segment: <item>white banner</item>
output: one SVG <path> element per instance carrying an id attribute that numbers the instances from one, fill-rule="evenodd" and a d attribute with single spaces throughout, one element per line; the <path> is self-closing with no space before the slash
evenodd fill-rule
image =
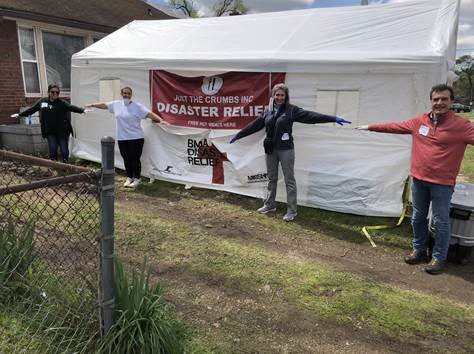
<path id="1" fill-rule="evenodd" d="M 408 164 L 410 152 L 406 136 L 371 133 L 339 128 L 330 124 L 309 125 L 295 124 L 295 175 L 298 187 L 298 204 L 349 213 L 365 215 L 396 216 L 400 214 L 402 206 L 401 197 L 405 178 L 408 174 Z M 156 126 L 147 130 L 146 144 L 147 148 L 147 161 L 143 161 L 148 168 L 148 175 L 154 178 L 263 198 L 266 192 L 267 178 L 264 153 L 262 143 L 264 136 L 263 130 L 255 134 L 242 139 L 232 144 L 228 143 L 230 136 L 229 132 L 204 130 L 192 132 L 187 128 Z M 286 190 L 280 169 L 277 200 L 286 202 Z M 376 143 L 380 143 L 380 149 L 372 148 Z M 355 160 L 354 156 L 365 156 Z"/>

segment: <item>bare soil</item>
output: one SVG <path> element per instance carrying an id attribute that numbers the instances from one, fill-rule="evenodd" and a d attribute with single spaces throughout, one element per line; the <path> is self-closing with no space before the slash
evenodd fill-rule
<path id="1" fill-rule="evenodd" d="M 172 284 L 166 296 L 174 305 L 181 316 L 187 323 L 207 326 L 210 330 L 229 336 L 233 343 L 231 351 L 237 353 L 328 353 L 339 352 L 362 353 L 404 353 L 449 351 L 460 352 L 474 352 L 474 348 L 468 348 L 462 343 L 449 343 L 441 338 L 423 338 L 395 339 L 373 334 L 368 330 L 325 319 L 317 318 L 314 314 L 289 305 L 282 300 L 275 289 L 264 289 L 258 294 L 250 293 L 239 284 L 212 277 L 202 277 L 190 272 L 185 268 L 153 261 L 153 255 L 150 251 L 151 263 L 154 275 Z M 465 266 L 449 264 L 445 273 L 432 277 L 423 271 L 423 266 L 409 266 L 402 261 L 406 250 L 380 246 L 374 248 L 368 243 L 357 243 L 338 238 L 329 237 L 309 228 L 297 235 L 278 234 L 254 221 L 252 217 L 216 216 L 216 211 L 208 208 L 189 208 L 183 200 L 152 197 L 139 193 L 129 193 L 120 188 L 117 192 L 117 208 L 126 210 L 133 209 L 156 213 L 161 218 L 183 222 L 211 233 L 243 243 L 255 242 L 266 248 L 328 265 L 335 270 L 354 273 L 381 283 L 434 295 L 460 303 L 472 305 L 474 298 L 474 260 Z M 121 254 L 131 263 L 139 263 L 144 255 L 121 249 Z M 474 338 L 474 327 L 459 326 L 459 338 Z"/>

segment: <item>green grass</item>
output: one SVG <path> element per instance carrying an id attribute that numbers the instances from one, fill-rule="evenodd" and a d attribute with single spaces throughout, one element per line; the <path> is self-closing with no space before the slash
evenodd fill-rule
<path id="1" fill-rule="evenodd" d="M 133 214 L 125 210 L 118 209 L 117 241 L 119 245 L 127 244 L 139 253 L 153 250 L 154 257 L 167 264 L 174 264 L 199 277 L 220 279 L 224 288 L 237 288 L 258 298 L 261 288 L 266 286 L 279 291 L 284 302 L 312 312 L 316 316 L 334 320 L 346 325 L 356 325 L 368 329 L 374 333 L 395 338 L 406 337 L 421 337 L 430 335 L 455 336 L 459 322 L 470 326 L 474 318 L 474 308 L 465 305 L 453 303 L 444 299 L 375 282 L 369 279 L 349 273 L 334 271 L 329 267 L 304 258 L 300 258 L 267 249 L 256 242 L 249 241 L 245 244 L 235 240 L 222 238 L 186 224 L 162 219 L 145 211 L 134 210 Z M 227 208 L 234 208 L 235 215 L 240 215 L 243 211 L 239 206 L 228 206 L 219 210 L 225 212 Z"/>
<path id="2" fill-rule="evenodd" d="M 464 179 L 471 183 L 474 183 L 474 145 L 468 145 L 462 163 L 460 173 Z M 459 115 L 469 118 L 474 125 L 474 112 L 470 112 L 461 114 Z"/>
<path id="3" fill-rule="evenodd" d="M 32 333 L 28 322 L 22 321 L 20 316 L 14 311 L 4 308 L 0 310 L 0 353 L 10 353 L 17 352 L 20 350 L 27 351 L 30 353 L 47 353 L 51 343 L 44 337 L 33 332 Z"/>
<path id="4" fill-rule="evenodd" d="M 26 274 L 31 270 L 31 266 L 36 257 L 34 234 L 35 223 L 32 219 L 22 226 L 16 226 L 13 220 L 10 218 L 6 224 L 0 224 L 0 302 L 2 303 L 24 291 L 25 284 L 23 280 Z"/>
<path id="5" fill-rule="evenodd" d="M 46 352 L 38 349 L 46 345 L 68 351 L 78 352 L 88 349 L 98 330 L 98 320 L 89 316 L 96 313 L 96 289 L 88 289 L 85 283 L 75 281 L 69 277 L 60 277 L 58 268 L 53 266 L 54 272 L 40 259 L 41 247 L 35 242 L 34 235 L 37 224 L 33 219 L 26 221 L 23 227 L 20 222 L 16 225 L 11 221 L 0 225 L 0 291 L 1 298 L 0 305 L 0 314 L 5 320 L 0 322 L 0 331 L 4 340 L 0 342 L 0 352 L 12 352 L 19 349 L 31 351 Z M 9 318 L 16 318 L 9 327 L 3 327 Z M 18 345 L 16 350 L 10 349 L 14 345 Z M 21 334 L 25 335 L 18 339 Z"/>
<path id="6" fill-rule="evenodd" d="M 65 352 L 80 352 L 89 350 L 93 347 L 99 328 L 97 304 L 97 284 L 94 276 L 96 271 L 89 273 L 91 267 L 99 261 L 94 258 L 98 252 L 98 244 L 96 240 L 99 230 L 98 202 L 95 196 L 83 190 L 80 194 L 67 188 L 61 191 L 54 188 L 3 196 L 0 201 L 0 211 L 8 213 L 19 230 L 24 223 L 23 229 L 31 231 L 24 234 L 30 237 L 21 238 L 11 232 L 12 227 L 1 223 L 0 233 L 13 237 L 2 238 L 0 256 L 0 289 L 5 295 L 0 310 L 0 352 L 5 353 L 23 350 L 40 353 L 55 352 L 60 348 Z M 80 261 L 70 257 L 62 259 L 64 252 L 74 251 L 81 252 Z M 22 178 L 6 175 L 3 180 L 10 184 L 25 182 Z M 9 276 L 6 270 L 12 264 L 18 274 L 17 278 Z M 28 254 L 38 255 L 45 260 L 34 259 Z M 37 222 L 30 227 L 29 219 L 33 219 Z M 32 242 L 33 229 L 35 244 Z M 30 251 L 34 245 L 34 252 Z"/>
<path id="7" fill-rule="evenodd" d="M 317 313 L 343 322 L 357 324 L 365 328 L 370 328 L 376 333 L 383 333 L 393 337 L 406 337 L 438 334 L 455 336 L 457 330 L 456 325 L 457 321 L 464 321 L 468 322 L 474 320 L 474 313 L 473 308 L 447 303 L 442 299 L 412 291 L 404 290 L 384 285 L 347 273 L 334 272 L 329 269 L 316 265 L 302 263 L 288 268 L 296 276 L 289 279 L 288 286 L 293 292 L 299 303 Z M 295 279 L 305 279 L 295 286 L 293 284 Z M 430 321 L 426 321 L 428 317 Z"/>
<path id="8" fill-rule="evenodd" d="M 188 335 L 185 348 L 185 353 L 196 354 L 234 353 L 236 343 L 232 341 L 232 339 L 227 337 L 229 334 L 217 335 L 212 329 L 206 328 L 199 324 L 195 324 L 193 329 L 188 331 Z"/>
<path id="9" fill-rule="evenodd" d="M 471 120 L 472 121 L 474 121 L 474 109 L 473 111 L 466 113 L 457 113 L 460 115 Z"/>
<path id="10" fill-rule="evenodd" d="M 466 180 L 467 181 L 471 183 L 474 183 L 474 146 L 472 145 L 471 145 L 467 147 L 461 167 L 460 173 Z"/>
<path id="11" fill-rule="evenodd" d="M 399 218 L 373 217 L 334 212 L 316 208 L 298 207 L 298 218 L 296 223 L 282 224 L 276 221 L 280 218 L 279 213 L 283 212 L 287 206 L 280 202 L 277 207 L 277 213 L 273 216 L 267 216 L 259 219 L 260 224 L 274 232 L 281 230 L 291 233 L 302 234 L 315 232 L 333 238 L 355 243 L 367 243 L 367 239 L 361 232 L 362 227 L 368 225 L 395 225 Z M 192 208 L 202 208 L 202 204 L 209 205 L 219 203 L 218 212 L 220 217 L 233 217 L 236 209 L 243 220 L 247 215 L 254 219 L 254 211 L 261 206 L 261 200 L 224 192 L 195 188 L 186 191 L 183 186 L 161 181 L 150 185 L 146 184 L 142 185 L 138 192 L 149 196 L 178 202 L 184 200 Z M 391 229 L 372 231 L 370 233 L 378 245 L 393 248 L 411 249 L 411 226 L 407 218 L 400 227 Z M 128 242 L 136 242 L 132 240 Z"/>
<path id="12" fill-rule="evenodd" d="M 85 288 L 83 283 L 75 282 L 71 279 L 62 277 L 55 273 L 51 273 L 50 269 L 40 261 L 36 260 L 23 279 L 22 293 L 18 293 L 9 301 L 5 301 L 0 308 L 0 316 L 16 319 L 16 325 L 10 329 L 4 328 L 0 322 L 0 332 L 5 331 L 4 341 L 0 341 L 0 347 L 17 341 L 16 337 L 24 333 L 19 343 L 25 343 L 18 347 L 23 350 L 29 346 L 47 346 L 77 353 L 84 352 L 93 347 L 98 332 L 99 320 L 95 317 L 96 311 L 96 290 Z M 18 328 L 18 332 L 14 328 Z"/>

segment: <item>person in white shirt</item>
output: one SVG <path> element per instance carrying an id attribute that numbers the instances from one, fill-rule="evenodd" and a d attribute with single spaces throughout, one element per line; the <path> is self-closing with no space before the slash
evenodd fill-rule
<path id="1" fill-rule="evenodd" d="M 141 120 L 148 118 L 158 123 L 163 123 L 169 126 L 169 123 L 165 121 L 159 116 L 151 111 L 139 102 L 132 101 L 132 89 L 129 87 L 122 87 L 121 92 L 122 100 L 113 101 L 105 103 L 97 103 L 85 105 L 87 107 L 93 107 L 101 109 L 107 109 L 113 114 L 117 122 L 117 137 L 120 153 L 124 161 L 127 177 L 123 187 L 135 188 L 140 184 L 141 168 L 141 164 L 140 160 L 144 143 L 144 133 L 141 126 Z"/>

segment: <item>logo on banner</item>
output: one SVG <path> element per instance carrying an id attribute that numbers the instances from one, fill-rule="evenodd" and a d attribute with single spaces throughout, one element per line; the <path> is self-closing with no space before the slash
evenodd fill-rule
<path id="1" fill-rule="evenodd" d="M 210 77 L 205 77 L 201 86 L 201 89 L 204 94 L 209 95 L 214 95 L 220 90 L 223 85 L 224 80 L 220 77 L 214 76 Z"/>
<path id="2" fill-rule="evenodd" d="M 212 166 L 212 183 L 217 184 L 224 184 L 224 167 L 223 165 L 224 161 L 229 161 L 226 153 L 222 153 L 211 143 L 209 145 L 207 139 L 200 140 L 188 139 L 187 146 L 188 164 L 196 166 Z"/>
<path id="3" fill-rule="evenodd" d="M 247 176 L 247 183 L 253 183 L 266 182 L 268 181 L 268 177 L 267 173 L 260 173 L 258 174 Z"/>
<path id="4" fill-rule="evenodd" d="M 176 175 L 181 176 L 181 173 L 175 172 L 174 167 L 170 165 L 169 165 L 164 169 L 158 169 L 156 168 L 151 171 L 152 173 L 167 174 L 172 175 Z"/>

